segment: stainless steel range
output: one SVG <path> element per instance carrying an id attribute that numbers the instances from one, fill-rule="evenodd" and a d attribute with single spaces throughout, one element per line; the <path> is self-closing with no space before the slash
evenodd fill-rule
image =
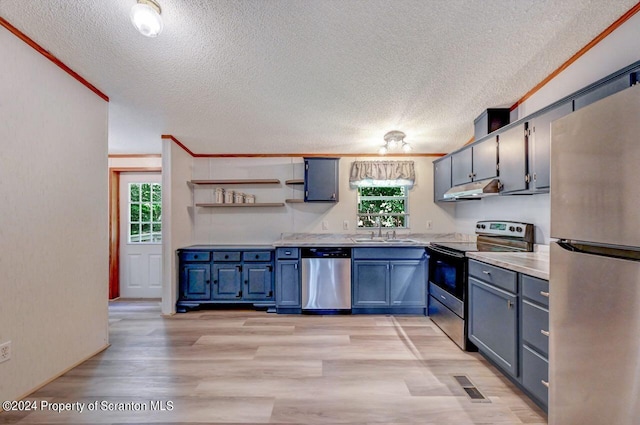
<path id="1" fill-rule="evenodd" d="M 533 251 L 534 239 L 534 224 L 508 221 L 479 221 L 476 225 L 477 242 L 435 242 L 426 248 L 429 255 L 429 290 L 428 311 L 431 318 L 458 346 L 467 351 L 475 351 L 476 347 L 469 341 L 466 323 L 467 309 L 466 301 L 468 292 L 467 259 L 464 253 L 482 251 L 496 252 Z"/>

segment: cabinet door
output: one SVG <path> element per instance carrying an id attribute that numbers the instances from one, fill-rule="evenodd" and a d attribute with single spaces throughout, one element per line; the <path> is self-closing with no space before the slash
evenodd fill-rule
<path id="1" fill-rule="evenodd" d="M 525 126 L 524 123 L 500 133 L 498 137 L 499 163 L 499 178 L 502 185 L 502 193 L 516 192 L 528 189 L 527 164 L 527 149 L 525 137 Z"/>
<path id="2" fill-rule="evenodd" d="M 337 202 L 339 193 L 338 191 L 339 185 L 339 165 L 338 158 L 305 158 L 305 175 L 304 180 L 305 198 L 305 202 Z"/>
<path id="3" fill-rule="evenodd" d="M 448 156 L 443 159 L 433 162 L 434 174 L 434 201 L 440 201 L 444 200 L 444 195 L 451 187 L 451 158 L 452 157 Z"/>
<path id="4" fill-rule="evenodd" d="M 243 299 L 248 300 L 273 300 L 273 267 L 271 263 L 259 263 L 251 264 L 245 263 L 243 267 L 243 283 L 244 287 L 243 294 Z"/>
<path id="5" fill-rule="evenodd" d="M 573 104 L 569 101 L 539 116 L 535 117 L 529 122 L 530 137 L 529 149 L 530 155 L 529 166 L 533 189 L 537 190 L 548 189 L 550 185 L 550 154 L 551 132 L 551 122 L 573 112 Z"/>
<path id="6" fill-rule="evenodd" d="M 181 280 L 180 285 L 182 289 L 181 298 L 185 300 L 209 300 L 211 297 L 210 274 L 210 264 L 185 264 L 182 269 Z"/>
<path id="7" fill-rule="evenodd" d="M 382 307 L 389 306 L 389 261 L 353 261 L 354 268 L 353 275 L 353 307 Z"/>
<path id="8" fill-rule="evenodd" d="M 404 261 L 390 261 L 390 302 L 391 306 L 411 306 L 426 307 L 425 295 L 426 279 L 425 261 L 406 260 Z"/>
<path id="9" fill-rule="evenodd" d="M 469 337 L 483 354 L 489 357 L 507 373 L 515 377 L 518 377 L 518 361 L 517 305 L 517 296 L 486 284 L 470 276 L 469 281 Z"/>
<path id="10" fill-rule="evenodd" d="M 497 176 L 497 153 L 498 146 L 496 137 L 493 137 L 477 144 L 473 145 L 472 150 L 473 159 L 472 160 L 472 180 L 477 181 L 492 178 Z"/>
<path id="11" fill-rule="evenodd" d="M 242 299 L 241 268 L 241 264 L 227 263 L 214 263 L 213 268 L 213 278 L 214 292 L 213 296 L 214 300 L 238 300 Z"/>
<path id="12" fill-rule="evenodd" d="M 277 261 L 276 280 L 276 304 L 278 307 L 299 308 L 301 307 L 301 301 L 300 294 L 301 294 L 300 281 L 299 260 L 289 260 L 285 261 Z"/>
<path id="13" fill-rule="evenodd" d="M 455 186 L 471 182 L 472 178 L 472 148 L 468 147 L 451 155 L 451 172 L 452 186 Z"/>

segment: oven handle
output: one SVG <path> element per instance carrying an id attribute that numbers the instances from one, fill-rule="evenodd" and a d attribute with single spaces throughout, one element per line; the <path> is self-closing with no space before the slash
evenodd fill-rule
<path id="1" fill-rule="evenodd" d="M 458 258 L 465 258 L 465 255 L 462 253 L 453 252 L 448 250 L 446 250 L 430 245 L 427 249 L 446 256 Z"/>

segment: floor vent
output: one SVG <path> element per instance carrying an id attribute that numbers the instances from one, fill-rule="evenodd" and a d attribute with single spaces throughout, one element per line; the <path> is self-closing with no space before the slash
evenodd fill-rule
<path id="1" fill-rule="evenodd" d="M 480 391 L 471 381 L 467 376 L 463 375 L 453 375 L 454 378 L 460 386 L 461 386 L 472 402 L 477 402 L 490 403 L 491 401 L 483 395 Z"/>

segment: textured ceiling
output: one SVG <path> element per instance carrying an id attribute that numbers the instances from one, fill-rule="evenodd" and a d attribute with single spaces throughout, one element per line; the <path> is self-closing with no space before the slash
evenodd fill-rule
<path id="1" fill-rule="evenodd" d="M 129 10 L 136 0 L 0 0 L 0 15 L 44 47 L 110 97 L 110 153 L 160 153 L 160 134 L 172 134 L 196 153 L 375 153 L 387 130 L 403 130 L 418 153 L 448 152 L 464 144 L 473 134 L 473 119 L 488 107 L 511 105 L 635 4 L 637 0 L 343 0 L 160 0 L 165 27 L 159 38 L 151 39 L 139 35 L 129 21 Z"/>

